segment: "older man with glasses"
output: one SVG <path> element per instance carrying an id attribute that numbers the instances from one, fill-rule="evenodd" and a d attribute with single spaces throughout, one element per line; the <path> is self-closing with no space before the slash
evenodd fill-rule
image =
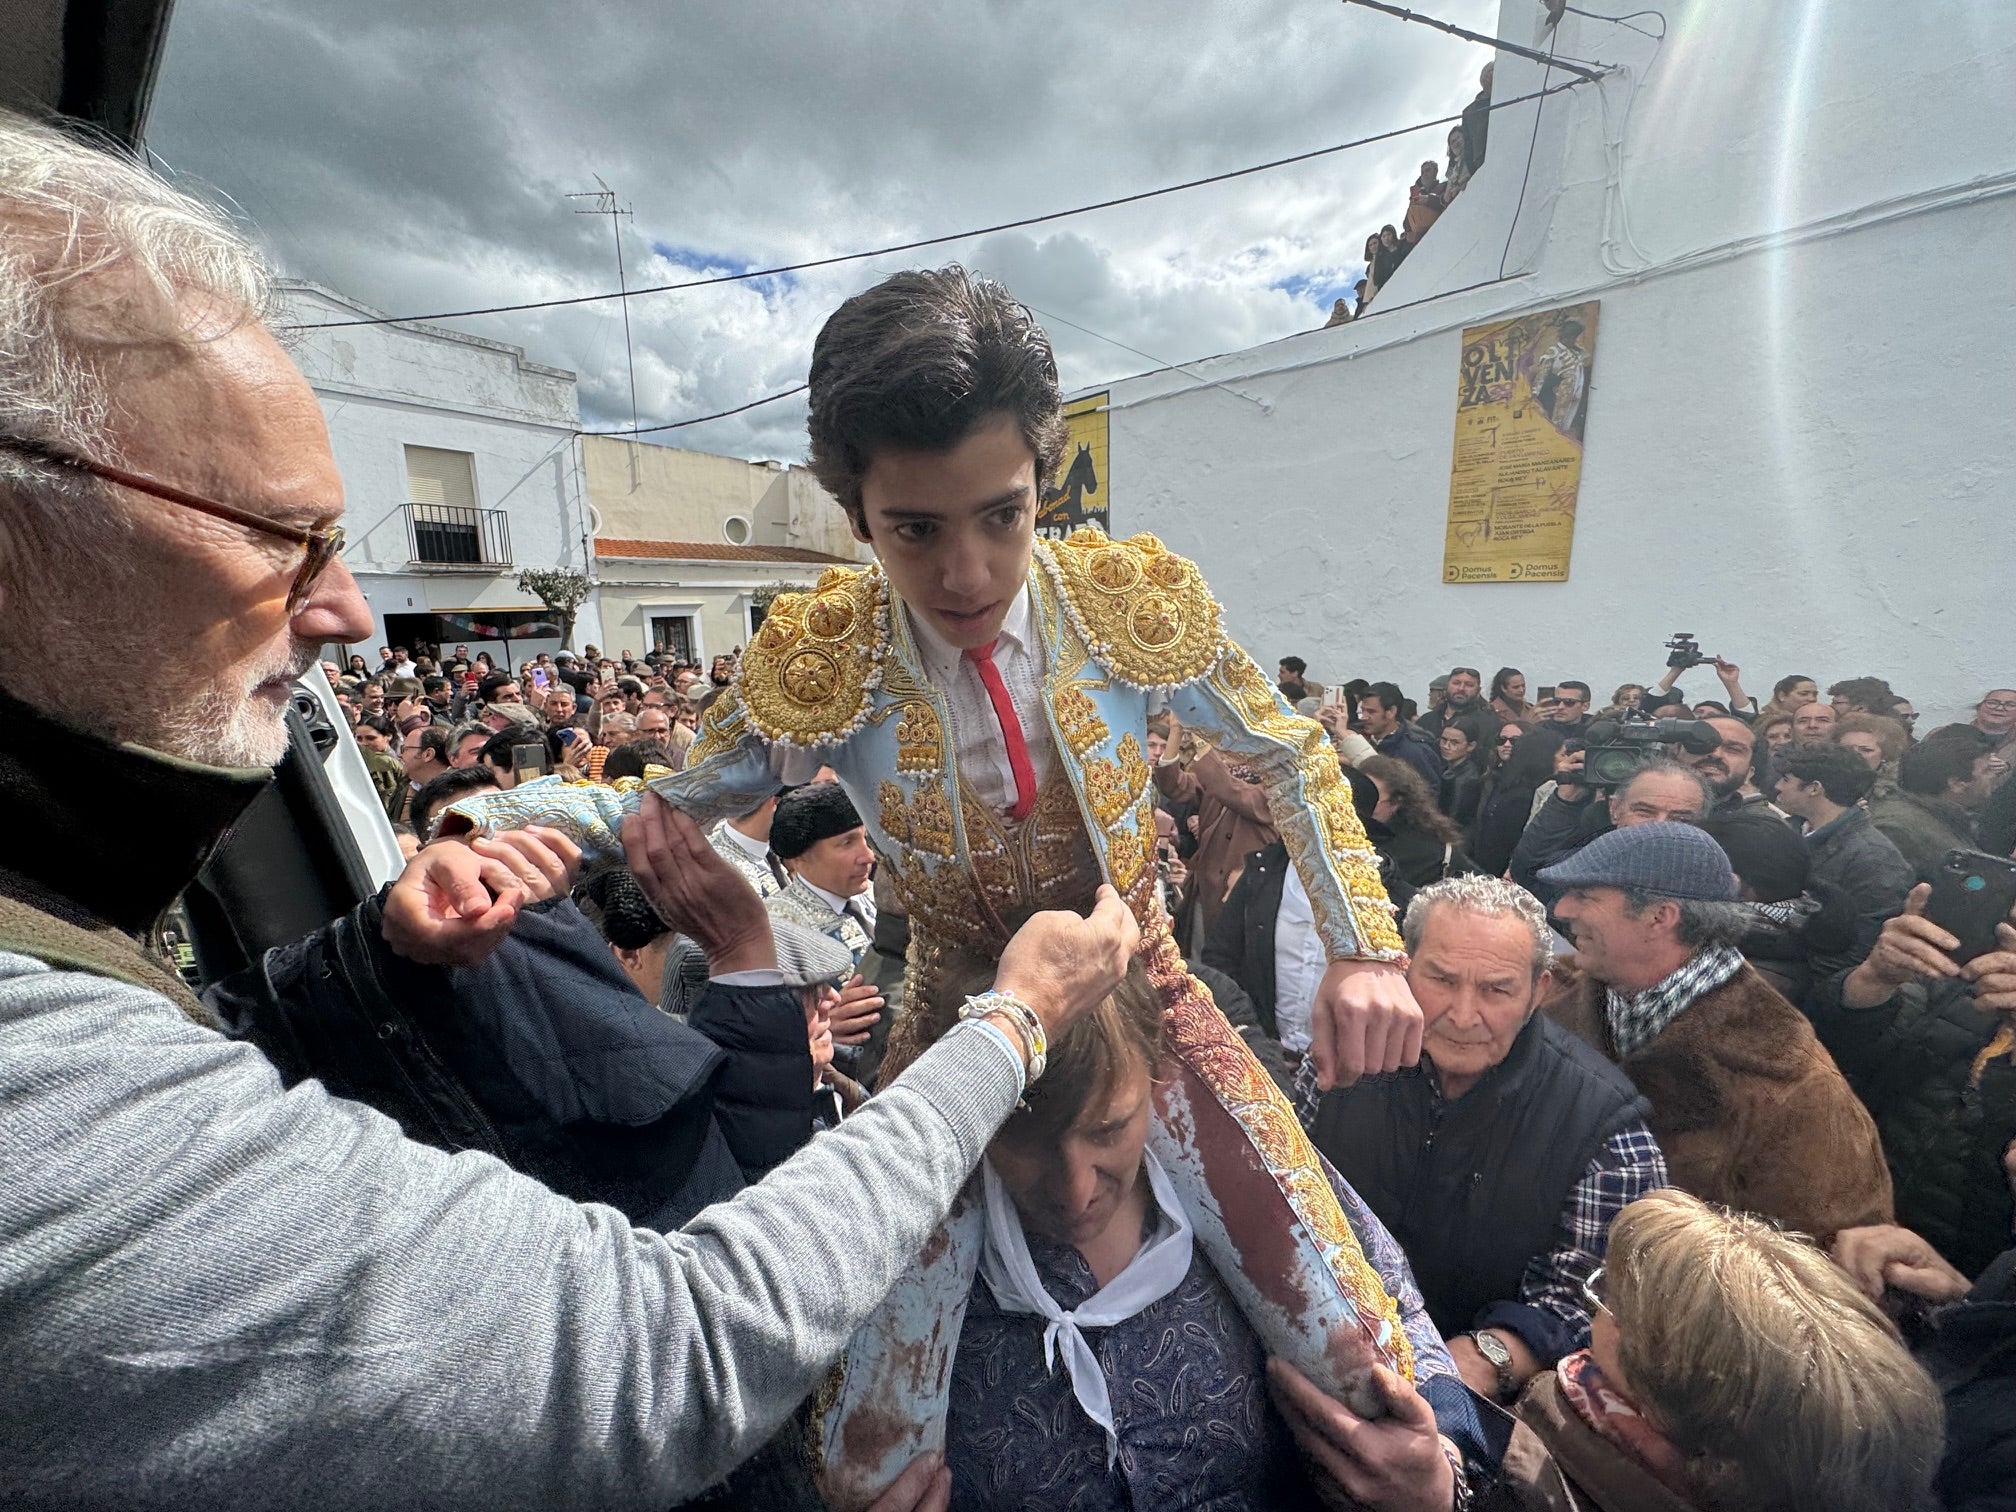
<path id="1" fill-rule="evenodd" d="M 261 318 L 270 289 L 257 253 L 219 214 L 124 159 L 0 110 L 0 744 L 0 1125 L 0 1475 L 13 1499 L 68 1506 L 674 1505 L 697 1495 L 772 1436 L 933 1232 L 1057 1036 L 1118 984 L 1139 933 L 1110 888 L 1090 916 L 1039 913 L 1006 946 L 995 986 L 1027 1006 L 965 1021 L 845 1124 L 679 1233 L 640 1231 L 609 1208 L 577 1204 L 474 1149 L 458 1156 L 405 1139 L 394 1120 L 305 1080 L 288 1088 L 257 1049 L 219 1034 L 214 1013 L 142 942 L 285 754 L 290 691 L 324 644 L 361 642 L 373 618 L 340 555 L 343 494 L 317 398 Z M 383 902 L 387 940 L 424 965 L 467 965 L 501 942 L 523 903 L 565 881 L 565 852 L 448 841 L 424 848 Z M 654 802 L 627 828 L 631 862 L 661 914 L 732 945 L 717 969 L 775 982 L 778 962 L 753 894 L 754 923 L 722 935 L 728 890 L 694 885 L 712 851 L 690 821 Z M 110 698 L 69 670 L 78 646 L 126 646 L 147 699 Z"/>

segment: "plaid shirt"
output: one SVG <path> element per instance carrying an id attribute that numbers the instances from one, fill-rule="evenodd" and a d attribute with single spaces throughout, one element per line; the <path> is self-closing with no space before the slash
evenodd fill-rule
<path id="1" fill-rule="evenodd" d="M 1643 1121 L 1634 1121 L 1609 1136 L 1569 1192 L 1560 1213 L 1552 1247 L 1533 1255 L 1522 1273 L 1518 1297 L 1492 1304 L 1476 1326 L 1500 1327 L 1518 1335 L 1545 1363 L 1588 1343 L 1592 1321 L 1584 1297 L 1584 1284 L 1605 1259 L 1609 1226 L 1625 1205 L 1648 1192 L 1671 1184 L 1665 1162 L 1655 1138 Z M 1313 1062 L 1305 1060 L 1295 1080 L 1294 1101 L 1305 1131 L 1313 1133 L 1321 1096 Z M 1567 1349 L 1557 1349 L 1559 1331 L 1565 1329 L 1572 1342 Z M 1533 1314 L 1549 1314 L 1554 1326 Z"/>
<path id="2" fill-rule="evenodd" d="M 1615 1052 L 1620 1060 L 1651 1042 L 1692 1003 L 1734 977 L 1744 966 L 1744 958 L 1734 949 L 1723 945 L 1703 950 L 1655 985 L 1629 997 L 1606 988 L 1606 1016 Z"/>

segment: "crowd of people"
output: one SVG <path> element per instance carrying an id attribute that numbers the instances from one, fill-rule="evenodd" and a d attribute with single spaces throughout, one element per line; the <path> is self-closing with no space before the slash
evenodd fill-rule
<path id="1" fill-rule="evenodd" d="M 1353 298 L 1336 298 L 1325 327 L 1343 324 L 1365 315 L 1376 295 L 1425 236 L 1442 213 L 1462 193 L 1484 160 L 1490 121 L 1493 64 L 1486 63 L 1479 78 L 1479 92 L 1462 113 L 1461 123 L 1449 129 L 1446 142 L 1446 164 L 1424 159 L 1417 177 L 1408 188 L 1407 205 L 1398 226 L 1388 222 L 1366 238 L 1363 249 L 1365 272 L 1355 285 Z"/>
<path id="2" fill-rule="evenodd" d="M 2016 917 L 1957 919 L 1934 902 L 1956 848 L 1991 899 L 2016 841 L 2016 689 L 1989 690 L 1968 721 L 1928 730 L 1881 679 L 1783 677 L 1760 706 L 1719 659 L 1720 698 L 1688 700 L 1678 666 L 1597 706 L 1586 683 L 1456 667 L 1416 699 L 1391 680 L 1320 685 L 1294 656 L 1271 679 L 1225 636 L 1197 568 L 1150 537 L 1037 539 L 1036 507 L 1065 447 L 1049 340 L 1005 288 L 956 268 L 898 273 L 844 303 L 819 334 L 808 392 L 811 465 L 879 561 L 780 600 L 739 659 L 557 653 L 508 670 L 458 647 L 386 648 L 324 667 L 410 859 L 382 891 L 197 992 L 162 960 L 156 928 L 289 751 L 288 709 L 323 648 L 364 644 L 374 618 L 340 554 L 341 489 L 314 394 L 262 318 L 265 271 L 240 232 L 133 161 L 0 113 L 0 425 L 0 706 L 0 1149 L 0 1486 L 9 1505 L 962 1508 L 1601 1508 L 1608 1512 L 1991 1512 L 2016 1486 Z M 130 698 L 74 674 L 78 646 L 122 646 Z"/>

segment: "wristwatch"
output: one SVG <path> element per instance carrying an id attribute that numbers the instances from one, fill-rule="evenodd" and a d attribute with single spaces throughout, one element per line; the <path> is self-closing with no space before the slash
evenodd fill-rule
<path id="1" fill-rule="evenodd" d="M 1477 1330 L 1468 1336 L 1481 1354 L 1495 1369 L 1497 1378 L 1496 1400 L 1502 1404 L 1510 1400 L 1514 1385 L 1512 1375 L 1513 1358 L 1505 1344 L 1489 1331 Z"/>

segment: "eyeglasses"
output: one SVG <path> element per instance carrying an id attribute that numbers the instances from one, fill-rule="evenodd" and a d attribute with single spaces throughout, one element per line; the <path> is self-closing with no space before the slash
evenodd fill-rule
<path id="1" fill-rule="evenodd" d="M 77 457 L 31 439 L 0 436 L 0 448 L 52 467 L 67 468 L 306 548 L 306 554 L 290 586 L 285 611 L 291 616 L 305 603 L 314 586 L 342 549 L 346 533 L 340 525 L 315 530 L 287 525 L 238 507 L 205 498 L 162 481 L 118 467 Z"/>
<path id="2" fill-rule="evenodd" d="M 1996 700 L 1984 699 L 1979 706 L 1981 709 L 2001 712 L 2016 711 L 2016 700 Z"/>
<path id="3" fill-rule="evenodd" d="M 1587 1304 L 1592 1317 L 1598 1312 L 1610 1312 L 1602 1297 L 1601 1284 L 1605 1268 L 1599 1265 L 1591 1273 L 1581 1287 L 1582 1298 Z"/>

